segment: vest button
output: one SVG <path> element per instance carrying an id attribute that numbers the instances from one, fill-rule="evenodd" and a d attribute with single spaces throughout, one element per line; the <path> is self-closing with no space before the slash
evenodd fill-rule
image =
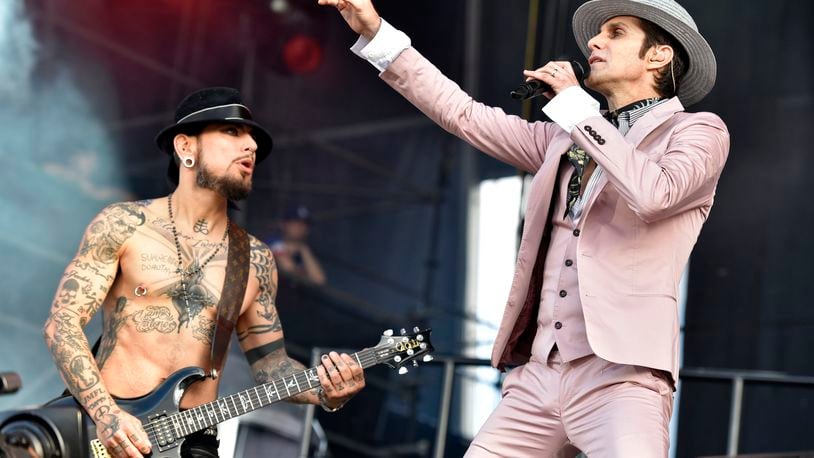
<path id="1" fill-rule="evenodd" d="M 578 229 L 574 229 L 573 234 L 576 238 L 577 237 L 580 235 L 580 230 Z"/>
<path id="2" fill-rule="evenodd" d="M 562 328 L 562 323 L 558 321 L 554 324 L 555 329 L 557 329 L 558 330 Z"/>
<path id="3" fill-rule="evenodd" d="M 562 289 L 559 293 L 560 297 L 564 298 L 565 297 L 567 296 L 567 291 L 563 290 Z"/>
<path id="4" fill-rule="evenodd" d="M 565 266 L 569 267 L 573 265 L 573 261 L 569 259 L 568 258 L 565 262 Z"/>

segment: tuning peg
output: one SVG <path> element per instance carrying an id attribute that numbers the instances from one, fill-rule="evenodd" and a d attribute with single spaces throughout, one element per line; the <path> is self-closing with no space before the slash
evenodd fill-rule
<path id="1" fill-rule="evenodd" d="M 384 331 L 383 335 L 386 336 L 391 336 L 395 333 L 394 332 L 392 329 L 388 329 Z"/>
<path id="2" fill-rule="evenodd" d="M 413 359 L 412 363 L 414 367 L 418 367 L 419 366 L 418 361 L 414 360 Z"/>
<path id="3" fill-rule="evenodd" d="M 422 334 L 418 334 L 416 337 L 416 340 L 421 341 L 425 340 L 424 339 L 423 335 Z"/>
<path id="4" fill-rule="evenodd" d="M 408 371 L 409 370 L 405 367 L 400 367 L 398 371 L 399 375 L 403 375 L 407 373 Z"/>
<path id="5" fill-rule="evenodd" d="M 403 336 L 407 334 L 407 332 L 405 328 L 401 328 L 400 330 L 400 334 Z"/>
<path id="6" fill-rule="evenodd" d="M 414 333 L 418 333 L 420 330 L 420 328 L 416 326 L 412 328 Z"/>
<path id="7" fill-rule="evenodd" d="M 428 354 L 429 355 L 425 355 L 423 359 L 424 362 L 429 362 L 434 360 L 433 356 Z"/>

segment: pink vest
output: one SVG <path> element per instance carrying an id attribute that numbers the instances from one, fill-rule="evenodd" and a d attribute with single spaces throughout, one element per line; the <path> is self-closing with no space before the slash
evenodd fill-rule
<path id="1" fill-rule="evenodd" d="M 574 231 L 580 227 L 570 216 L 563 218 L 566 208 L 567 185 L 574 169 L 567 160 L 562 160 L 559 171 L 558 192 L 551 217 L 551 237 L 545 259 L 540 304 L 537 319 L 537 332 L 532 344 L 531 357 L 538 361 L 546 361 L 553 346 L 556 342 L 562 361 L 571 361 L 594 353 L 588 342 L 579 289 L 577 255 L 576 251 L 578 238 Z"/>

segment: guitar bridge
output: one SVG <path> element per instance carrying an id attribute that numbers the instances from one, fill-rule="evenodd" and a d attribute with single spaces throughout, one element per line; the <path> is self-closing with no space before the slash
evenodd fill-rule
<path id="1" fill-rule="evenodd" d="M 90 442 L 91 453 L 93 458 L 111 458 L 111 456 L 104 445 L 103 445 L 99 439 L 95 439 Z"/>

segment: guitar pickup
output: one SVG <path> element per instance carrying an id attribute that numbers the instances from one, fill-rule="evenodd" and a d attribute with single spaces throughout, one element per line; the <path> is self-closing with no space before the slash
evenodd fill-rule
<path id="1" fill-rule="evenodd" d="M 177 439 L 174 427 L 167 417 L 166 411 L 162 412 L 149 417 L 148 418 L 148 424 L 144 426 L 146 431 L 151 431 L 160 450 L 173 447 L 177 444 Z"/>

